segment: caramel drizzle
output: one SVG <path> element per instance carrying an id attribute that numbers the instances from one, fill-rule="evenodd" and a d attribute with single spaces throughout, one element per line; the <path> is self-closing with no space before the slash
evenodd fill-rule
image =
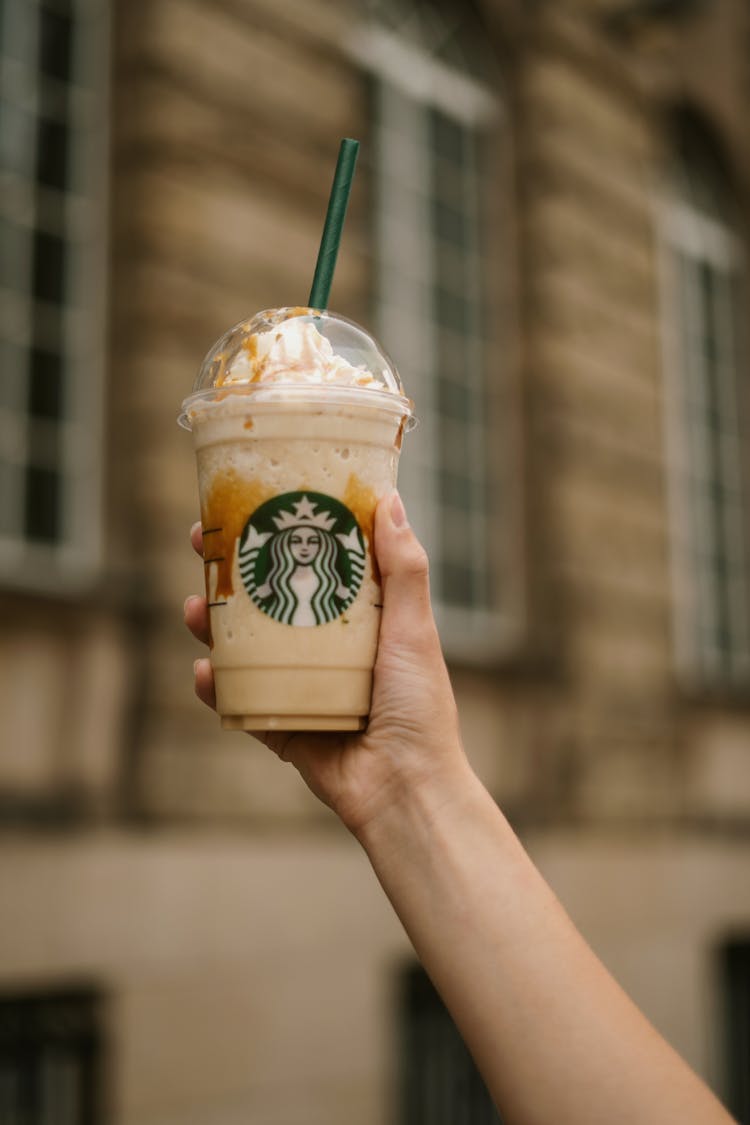
<path id="1" fill-rule="evenodd" d="M 379 499 L 373 489 L 364 484 L 356 474 L 352 473 L 348 478 L 342 502 L 353 514 L 369 546 L 370 556 L 373 578 L 379 586 L 381 581 L 374 548 L 374 530 L 375 510 Z"/>
<path id="2" fill-rule="evenodd" d="M 214 603 L 227 599 L 233 592 L 232 570 L 237 544 L 248 519 L 258 506 L 273 495 L 272 490 L 258 480 L 242 480 L 234 471 L 215 477 L 208 489 L 202 508 L 203 544 L 207 597 L 211 602 L 210 566 L 215 566 L 216 585 L 212 595 Z"/>

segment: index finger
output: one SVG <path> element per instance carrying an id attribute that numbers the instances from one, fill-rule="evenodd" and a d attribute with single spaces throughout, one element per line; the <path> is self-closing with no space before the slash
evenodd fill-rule
<path id="1" fill-rule="evenodd" d="M 190 533 L 191 542 L 194 549 L 198 555 L 203 556 L 203 535 L 201 522 L 198 521 L 192 525 Z"/>

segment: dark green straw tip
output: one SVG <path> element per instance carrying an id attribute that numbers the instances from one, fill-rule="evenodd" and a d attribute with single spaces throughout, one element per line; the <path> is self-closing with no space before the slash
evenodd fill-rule
<path id="1" fill-rule="evenodd" d="M 327 306 L 354 174 L 359 147 L 359 141 L 351 138 L 344 138 L 341 143 L 329 199 L 327 212 L 321 239 L 308 306 L 323 310 Z"/>

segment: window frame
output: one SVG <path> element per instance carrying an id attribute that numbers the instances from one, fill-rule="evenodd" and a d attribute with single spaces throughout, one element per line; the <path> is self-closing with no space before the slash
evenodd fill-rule
<path id="1" fill-rule="evenodd" d="M 725 526 L 719 545 L 710 522 L 709 500 L 696 501 L 695 473 L 689 472 L 700 444 L 689 432 L 687 380 L 695 377 L 686 373 L 696 357 L 687 351 L 684 313 L 685 259 L 694 270 L 705 267 L 744 298 L 747 286 L 745 244 L 729 215 L 725 221 L 700 208 L 672 181 L 658 199 L 659 259 L 663 369 L 667 499 L 669 516 L 669 548 L 672 591 L 672 628 L 676 673 L 686 690 L 746 688 L 750 685 L 750 589 L 746 577 L 739 585 L 726 577 L 721 591 L 709 565 L 696 562 L 696 523 L 700 522 L 710 546 L 724 548 L 733 537 L 736 550 L 747 565 L 749 558 L 746 473 L 740 393 L 741 349 L 746 352 L 746 342 L 737 313 L 738 297 L 734 298 L 731 311 L 721 310 L 724 327 L 732 320 L 721 340 L 729 340 L 734 354 L 731 365 L 732 387 L 724 376 L 718 388 L 723 420 L 730 416 L 734 423 L 731 439 L 736 451 L 730 458 L 726 451 L 727 436 L 717 436 L 723 461 L 732 460 L 731 470 L 723 465 L 721 484 L 732 474 L 738 498 L 734 508 L 740 512 L 740 525 Z M 701 634 L 705 617 L 713 613 L 720 595 L 728 597 L 736 634 L 744 634 L 744 647 L 736 646 L 733 633 L 727 651 L 712 648 Z M 711 483 L 711 470 L 707 456 L 702 455 L 698 472 L 701 484 Z M 700 420 L 701 437 L 709 429 L 704 416 Z M 701 394 L 707 396 L 704 364 Z M 746 571 L 741 563 L 734 571 L 741 575 Z M 704 326 L 703 309 L 698 322 Z M 694 285 L 690 295 L 696 300 Z"/>
<path id="2" fill-rule="evenodd" d="M 3 99 L 18 104 L 33 116 L 33 133 L 23 173 L 2 169 L 2 217 L 24 228 L 27 254 L 25 283 L 16 289 L 0 289 L 0 333 L 29 362 L 34 341 L 32 333 L 35 306 L 44 314 L 44 304 L 31 290 L 30 264 L 35 236 L 41 228 L 38 203 L 59 205 L 63 216 L 63 238 L 67 253 L 65 290 L 59 304 L 60 350 L 64 365 L 64 393 L 69 403 L 64 416 L 49 423 L 32 417 L 28 400 L 31 384 L 29 369 L 19 374 L 13 407 L 0 407 L 0 434 L 25 485 L 13 499 L 16 505 L 15 527 L 0 536 L 0 588 L 51 594 L 74 595 L 91 587 L 101 571 L 103 560 L 104 441 L 106 398 L 108 294 L 111 16 L 108 5 L 100 0 L 71 0 L 70 6 L 75 24 L 69 80 L 63 82 L 69 108 L 68 182 L 64 188 L 51 188 L 40 182 L 35 167 L 43 83 L 53 90 L 57 79 L 41 75 L 38 58 L 41 3 L 16 0 L 31 35 L 24 60 L 0 54 L 0 89 Z M 23 524 L 31 427 L 56 426 L 60 447 L 53 464 L 61 483 L 59 536 L 49 542 L 31 540 Z M 55 0 L 47 0 L 46 7 L 53 12 Z M 10 4 L 2 14 L 9 19 Z"/>
<path id="3" fill-rule="evenodd" d="M 503 341 L 503 366 L 498 363 L 501 330 L 511 322 L 512 291 L 494 269 L 481 279 L 488 292 L 483 303 L 494 311 L 491 332 L 481 341 L 482 393 L 489 410 L 485 426 L 485 483 L 491 493 L 502 490 L 502 529 L 492 499 L 485 502 L 486 566 L 489 589 L 486 603 L 470 607 L 445 604 L 435 576 L 443 557 L 438 558 L 439 522 L 446 507 L 439 494 L 437 478 L 442 466 L 439 450 L 441 415 L 437 406 L 436 335 L 427 284 L 421 301 L 377 301 L 376 328 L 387 347 L 395 340 L 409 340 L 410 347 L 397 357 L 408 391 L 414 396 L 419 428 L 408 440 L 400 480 L 405 500 L 433 564 L 433 603 L 446 654 L 453 663 L 482 667 L 503 661 L 521 645 L 525 620 L 525 578 L 521 552 L 523 496 L 520 448 L 521 435 L 517 393 L 517 340 Z M 417 105 L 425 124 L 432 110 L 444 112 L 452 119 L 486 134 L 497 184 L 512 197 L 508 163 L 512 156 L 504 99 L 484 84 L 394 32 L 372 22 L 358 25 L 348 40 L 348 50 L 361 69 L 386 91 L 390 87 Z M 389 141 L 398 149 L 389 159 L 387 151 L 374 160 L 376 295 L 388 292 L 394 272 L 384 261 L 395 238 L 383 200 L 388 198 L 387 171 L 391 159 L 411 160 L 407 174 L 428 185 L 427 159 L 432 155 L 427 141 L 406 151 L 397 136 Z M 433 243 L 427 220 L 415 215 L 411 224 L 420 261 L 419 273 L 434 280 L 438 277 L 431 261 Z M 491 219 L 491 246 L 499 246 L 498 226 L 508 227 L 506 208 L 487 198 L 481 201 Z M 492 261 L 513 260 L 516 255 L 512 252 L 493 255 Z M 484 177 L 477 186 L 487 189 Z M 377 140 L 384 143 L 385 129 Z"/>

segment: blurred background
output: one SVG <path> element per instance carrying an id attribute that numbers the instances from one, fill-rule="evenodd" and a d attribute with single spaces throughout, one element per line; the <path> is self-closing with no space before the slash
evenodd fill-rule
<path id="1" fill-rule="evenodd" d="M 748 569 L 748 220 L 750 197 L 750 8 L 740 0 L 0 0 L 0 715 L 0 1122 L 4 1125 L 286 1125 L 481 1125 L 498 1120 L 449 1020 L 414 960 L 362 854 L 291 770 L 246 736 L 226 733 L 193 696 L 191 666 L 201 650 L 182 627 L 182 600 L 203 582 L 187 533 L 198 513 L 191 443 L 174 421 L 204 353 L 225 328 L 256 310 L 306 301 L 340 137 L 357 136 L 363 145 L 330 306 L 374 329 L 397 361 L 422 423 L 403 451 L 401 484 L 409 513 L 431 553 L 435 601 L 471 760 L 589 941 L 640 1006 L 747 1124 L 750 1120 L 750 581 Z"/>

